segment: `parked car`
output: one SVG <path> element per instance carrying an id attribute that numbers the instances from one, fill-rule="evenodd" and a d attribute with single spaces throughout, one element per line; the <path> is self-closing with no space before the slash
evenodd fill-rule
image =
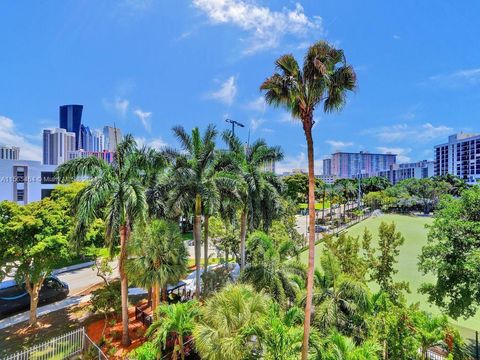
<path id="1" fill-rule="evenodd" d="M 315 233 L 320 233 L 328 231 L 328 228 L 324 226 L 320 225 L 315 225 Z M 307 227 L 307 232 L 309 232 L 309 227 Z"/>
<path id="2" fill-rule="evenodd" d="M 16 312 L 29 309 L 30 303 L 30 296 L 25 289 L 25 284 L 19 285 L 13 280 L 8 280 L 0 283 L 0 316 L 4 316 Z M 61 281 L 55 276 L 50 276 L 45 279 L 39 294 L 39 306 L 66 298 L 69 292 L 69 288 L 67 284 Z"/>

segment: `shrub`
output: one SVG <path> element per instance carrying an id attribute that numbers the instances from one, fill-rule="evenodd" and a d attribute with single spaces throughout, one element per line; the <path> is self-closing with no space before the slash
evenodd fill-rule
<path id="1" fill-rule="evenodd" d="M 154 343 L 150 342 L 145 342 L 145 343 L 133 351 L 129 354 L 129 359 L 134 360 L 156 360 L 157 358 L 157 347 Z"/>

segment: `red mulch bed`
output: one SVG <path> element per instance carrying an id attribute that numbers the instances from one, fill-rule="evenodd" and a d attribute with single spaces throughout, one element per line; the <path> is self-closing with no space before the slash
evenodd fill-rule
<path id="1" fill-rule="evenodd" d="M 116 322 L 114 326 L 110 326 L 111 318 L 108 320 L 104 335 L 105 340 L 101 347 L 103 352 L 111 359 L 121 359 L 125 358 L 126 354 L 138 347 L 145 341 L 144 335 L 146 330 L 145 326 L 139 321 L 135 320 L 135 308 L 131 307 L 129 310 L 129 333 L 131 341 L 131 345 L 127 347 L 123 347 L 121 344 L 122 327 L 121 316 L 115 318 Z M 86 329 L 88 335 L 96 344 L 100 344 L 102 335 L 102 331 L 105 323 L 105 319 L 102 319 L 89 324 Z"/>

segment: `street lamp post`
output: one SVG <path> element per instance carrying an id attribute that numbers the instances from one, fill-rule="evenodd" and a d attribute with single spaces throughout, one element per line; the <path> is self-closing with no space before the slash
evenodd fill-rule
<path id="1" fill-rule="evenodd" d="M 227 118 L 225 121 L 228 123 L 231 123 L 232 127 L 232 134 L 234 137 L 235 133 L 235 127 L 236 125 L 241 127 L 243 128 L 244 126 L 245 125 L 237 121 L 230 119 Z"/>

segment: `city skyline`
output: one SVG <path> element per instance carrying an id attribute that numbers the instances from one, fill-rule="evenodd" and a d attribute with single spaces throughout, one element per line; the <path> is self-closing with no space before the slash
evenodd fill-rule
<path id="1" fill-rule="evenodd" d="M 188 128 L 213 123 L 221 130 L 230 128 L 223 120 L 230 118 L 244 123 L 246 127 L 237 131 L 244 141 L 261 137 L 273 145 L 281 145 L 286 155 L 285 160 L 276 167 L 277 172 L 306 167 L 306 153 L 301 125 L 293 124 L 286 111 L 265 106 L 258 89 L 259 85 L 274 69 L 274 60 L 283 53 L 290 53 L 301 60 L 308 44 L 320 38 L 340 45 L 357 72 L 359 87 L 348 99 L 346 108 L 339 114 L 326 115 L 317 110 L 314 134 L 317 173 L 322 167 L 322 159 L 335 151 L 395 152 L 399 162 L 434 160 L 433 145 L 453 133 L 475 131 L 475 121 L 480 115 L 480 106 L 474 90 L 480 86 L 480 74 L 477 48 L 466 45 L 476 40 L 479 31 L 473 25 L 479 4 L 471 0 L 463 9 L 446 2 L 434 6 L 410 1 L 395 5 L 379 3 L 360 4 L 348 0 L 341 18 L 337 17 L 336 4 L 332 1 L 319 4 L 312 1 L 290 2 L 229 0 L 221 7 L 215 2 L 210 7 L 200 0 L 161 3 L 149 1 L 130 0 L 103 4 L 33 4 L 26 10 L 16 3 L 1 3 L 0 8 L 5 29 L 14 29 L 2 45 L 2 53 L 15 58 L 15 62 L 3 61 L 0 107 L 0 142 L 22 147 L 21 158 L 41 160 L 41 129 L 56 127 L 57 107 L 61 104 L 84 104 L 83 117 L 92 130 L 115 124 L 126 134 L 131 133 L 143 144 L 177 146 L 170 127 L 181 124 Z M 254 12 L 265 18 L 246 19 L 238 11 Z M 20 13 L 24 22 L 32 25 L 17 27 Z M 160 14 L 168 14 L 160 24 L 156 20 Z M 95 14 L 84 24 L 86 14 Z M 280 19 L 273 24 L 266 19 Z M 450 31 L 455 28 L 455 37 Z"/>

